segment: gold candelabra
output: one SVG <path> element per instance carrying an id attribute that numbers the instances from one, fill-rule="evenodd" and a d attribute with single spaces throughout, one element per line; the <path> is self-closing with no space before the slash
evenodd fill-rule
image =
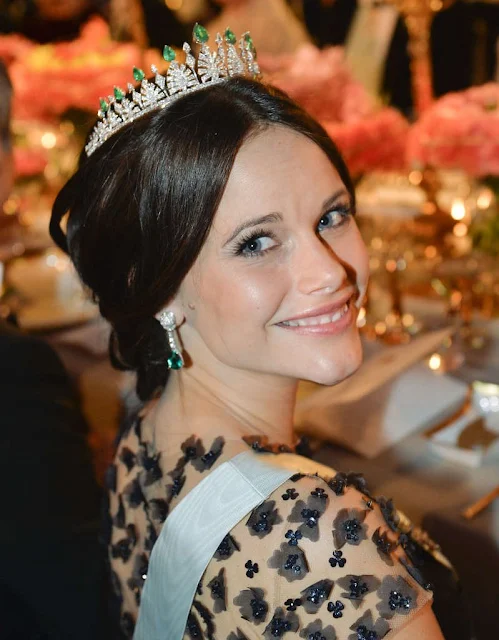
<path id="1" fill-rule="evenodd" d="M 414 107 L 418 116 L 432 104 L 433 98 L 432 67 L 431 63 L 430 40 L 431 25 L 435 14 L 451 6 L 456 0 L 390 0 L 403 17 L 409 36 L 409 53 L 411 60 L 411 72 Z"/>

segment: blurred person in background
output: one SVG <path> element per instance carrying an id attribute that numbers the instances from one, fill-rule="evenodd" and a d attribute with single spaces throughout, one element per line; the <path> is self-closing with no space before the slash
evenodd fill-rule
<path id="1" fill-rule="evenodd" d="M 292 53 L 305 43 L 312 41 L 305 27 L 300 21 L 285 0 L 216 0 L 216 4 L 222 7 L 222 12 L 207 25 L 208 31 L 212 33 L 223 33 L 228 26 L 236 33 L 250 31 L 255 42 L 258 42 L 258 50 L 260 54 L 267 53 L 271 54 Z"/>
<path id="2" fill-rule="evenodd" d="M 5 320 L 0 319 L 0 482 L 3 489 L 0 540 L 4 555 L 0 564 L 0 635 L 3 640 L 54 640 L 108 638 L 104 592 L 104 554 L 99 540 L 101 491 L 95 479 L 91 454 L 87 441 L 88 429 L 81 412 L 78 397 L 56 353 L 43 341 L 23 334 Z M 12 90 L 5 68 L 0 62 L 0 204 L 7 198 L 12 182 L 12 166 L 10 128 L 10 102 Z"/>
<path id="3" fill-rule="evenodd" d="M 51 42 L 72 40 L 78 37 L 81 26 L 93 15 L 99 15 L 109 22 L 114 38 L 122 40 L 138 40 L 142 46 L 162 47 L 165 37 L 174 45 L 181 46 L 186 36 L 185 28 L 175 14 L 163 1 L 155 0 L 0 0 L 0 33 L 19 33 L 34 41 L 42 44 Z M 142 43 L 137 36 L 137 23 L 143 24 L 147 41 Z"/>
<path id="4" fill-rule="evenodd" d="M 474 84 L 480 84 L 494 79 L 496 64 L 496 44 L 499 33 L 499 7 L 497 3 L 483 2 L 466 2 L 458 0 L 451 7 L 435 15 L 431 33 L 431 45 L 434 81 L 434 92 L 437 97 L 449 92 L 462 90 Z M 307 27 L 319 46 L 346 44 L 357 12 L 363 4 L 358 0 L 303 0 L 303 9 Z M 408 114 L 412 112 L 412 102 L 407 30 L 403 21 L 399 17 L 392 32 L 384 67 L 383 86 L 381 92 L 392 104 Z M 372 1 L 373 8 L 389 3 Z"/>

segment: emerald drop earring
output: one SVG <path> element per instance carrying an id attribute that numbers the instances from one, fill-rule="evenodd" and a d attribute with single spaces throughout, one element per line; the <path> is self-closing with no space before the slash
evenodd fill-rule
<path id="1" fill-rule="evenodd" d="M 159 321 L 164 330 L 166 331 L 169 345 L 171 350 L 171 354 L 167 361 L 168 368 L 176 370 L 181 369 L 184 365 L 184 361 L 179 347 L 176 338 L 175 332 L 177 328 L 175 314 L 169 310 L 168 312 L 163 312 L 159 317 Z"/>

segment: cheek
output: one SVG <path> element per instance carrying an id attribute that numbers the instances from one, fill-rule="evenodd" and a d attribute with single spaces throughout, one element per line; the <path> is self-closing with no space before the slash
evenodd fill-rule
<path id="1" fill-rule="evenodd" d="M 256 265 L 242 265 L 241 267 L 224 264 L 223 268 L 204 270 L 211 275 L 199 278 L 195 287 L 197 329 L 201 334 L 207 331 L 219 333 L 226 342 L 230 335 L 235 333 L 246 338 L 262 329 L 273 316 L 283 297 L 283 278 L 271 276 L 266 269 Z"/>
<path id="2" fill-rule="evenodd" d="M 355 275 L 356 283 L 362 296 L 366 291 L 369 278 L 369 258 L 366 246 L 356 225 L 352 229 L 346 242 L 342 243 L 340 247 L 334 249 L 338 257 L 344 264 L 348 266 Z"/>

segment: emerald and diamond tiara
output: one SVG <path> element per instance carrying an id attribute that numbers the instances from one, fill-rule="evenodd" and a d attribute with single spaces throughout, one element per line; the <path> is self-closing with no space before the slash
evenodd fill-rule
<path id="1" fill-rule="evenodd" d="M 161 75 L 155 65 L 150 66 L 155 80 L 148 80 L 142 70 L 136 67 L 132 70 L 135 82 L 140 82 L 140 86 L 136 87 L 129 83 L 127 93 L 118 87 L 114 87 L 114 95 L 100 101 L 99 119 L 91 132 L 85 150 L 88 157 L 110 137 L 127 124 L 148 112 L 169 105 L 181 96 L 199 89 L 209 84 L 216 84 L 228 77 L 239 76 L 246 76 L 254 79 L 259 77 L 260 72 L 252 39 L 249 33 L 243 34 L 238 43 L 235 35 L 230 29 L 226 30 L 223 37 L 218 33 L 215 39 L 217 47 L 212 51 L 208 45 L 209 35 L 207 31 L 202 25 L 196 24 L 193 30 L 193 41 L 200 46 L 197 61 L 192 53 L 190 45 L 184 42 L 185 63 L 179 63 L 176 59 L 176 53 L 170 46 L 164 46 L 163 57 L 169 65 L 166 75 Z"/>

